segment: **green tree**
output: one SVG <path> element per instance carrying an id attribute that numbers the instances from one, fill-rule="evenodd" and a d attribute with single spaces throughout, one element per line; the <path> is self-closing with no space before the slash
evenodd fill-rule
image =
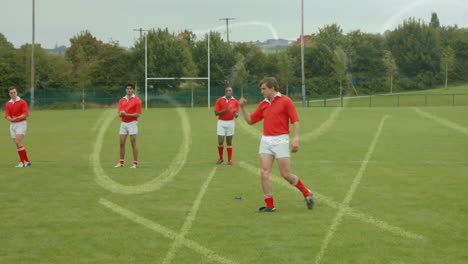
<path id="1" fill-rule="evenodd" d="M 353 31 L 346 36 L 346 46 L 343 48 L 348 56 L 349 64 L 348 68 L 350 73 L 352 73 L 352 81 L 361 92 L 370 94 L 382 90 L 382 83 L 385 76 L 385 67 L 383 63 L 384 51 L 384 40 L 382 36 L 373 34 L 365 33 L 358 31 Z M 354 86 L 349 87 L 354 89 Z"/>
<path id="2" fill-rule="evenodd" d="M 448 83 L 448 75 L 451 70 L 452 70 L 455 63 L 455 54 L 453 49 L 449 46 L 448 46 L 442 51 L 441 62 L 441 69 L 443 69 L 445 78 L 445 89 L 448 89 L 447 85 Z"/>
<path id="3" fill-rule="evenodd" d="M 344 46 L 345 38 L 344 34 L 343 36 L 343 31 L 339 25 L 335 24 L 330 24 L 332 25 L 327 25 L 322 28 L 319 29 L 319 33 L 317 36 L 317 42 L 324 47 L 331 50 L 333 53 L 337 46 Z"/>
<path id="4" fill-rule="evenodd" d="M 190 46 L 187 40 L 174 34 L 169 32 L 167 28 L 163 29 L 156 29 L 149 31 L 147 35 L 148 71 L 148 77 L 171 77 L 175 78 L 186 77 L 192 77 L 197 76 L 198 71 L 197 66 L 193 59 Z M 145 39 L 138 41 L 132 51 L 132 66 L 134 69 L 133 74 L 138 77 L 139 82 L 144 83 L 145 61 Z M 154 92 L 163 93 L 181 88 L 182 80 L 177 80 L 173 81 L 160 80 L 148 82 L 148 88 Z"/>
<path id="5" fill-rule="evenodd" d="M 243 62 L 245 67 L 249 74 L 248 80 L 247 80 L 249 84 L 255 84 L 266 75 L 270 75 L 272 73 L 267 71 L 266 67 L 268 66 L 268 59 L 266 55 L 262 50 L 262 49 L 252 44 L 244 43 L 237 43 L 233 48 L 234 54 L 239 54 L 243 56 Z"/>
<path id="6" fill-rule="evenodd" d="M 219 88 L 218 95 L 224 94 L 224 87 L 230 84 L 231 77 L 233 68 L 236 63 L 235 54 L 230 44 L 224 41 L 221 37 L 220 33 L 216 32 L 210 32 L 210 51 L 211 85 Z M 207 67 L 207 50 L 208 46 L 207 39 L 207 34 L 203 40 L 196 42 L 196 44 L 193 55 L 194 62 L 196 63 L 200 76 L 208 76 Z"/>
<path id="7" fill-rule="evenodd" d="M 387 44 L 394 57 L 396 62 L 400 69 L 400 73 L 407 77 L 402 80 L 406 83 L 404 87 L 399 87 L 405 89 L 424 89 L 433 87 L 437 81 L 436 77 L 440 71 L 440 42 L 439 35 L 436 29 L 432 28 L 419 20 L 409 19 L 393 31 L 387 35 Z"/>
<path id="8" fill-rule="evenodd" d="M 233 86 L 241 88 L 240 89 L 241 97 L 245 96 L 244 95 L 244 89 L 248 84 L 249 77 L 249 73 L 246 69 L 245 64 L 245 57 L 240 54 L 236 54 L 237 58 L 236 60 L 237 62 L 233 69 L 231 78 Z"/>
<path id="9" fill-rule="evenodd" d="M 289 95 L 289 87 L 291 82 L 294 78 L 294 61 L 293 57 L 286 52 L 283 51 L 278 53 L 277 60 L 277 68 L 278 70 L 276 76 L 277 76 L 280 87 L 285 87 L 286 93 L 286 95 Z"/>
<path id="10" fill-rule="evenodd" d="M 397 66 L 394 58 L 391 52 L 389 51 L 385 51 L 385 55 L 383 59 L 384 64 L 386 69 L 387 74 L 390 81 L 390 93 L 393 93 L 393 79 L 395 75 L 398 71 L 398 67 Z"/>
<path id="11" fill-rule="evenodd" d="M 3 90 L 10 86 L 16 86 L 20 91 L 24 91 L 30 85 L 25 85 L 24 81 L 25 75 L 24 58 L 19 51 L 14 48 L 13 44 L 8 41 L 4 36 L 4 35 L 0 33 L 0 84 L 2 85 L 2 89 L 0 93 L 0 98 L 3 100 L 7 98 L 8 94 Z"/>
<path id="12" fill-rule="evenodd" d="M 440 24 L 438 16 L 436 12 L 433 12 L 431 16 L 431 20 L 429 26 L 433 28 L 439 28 L 440 26 Z"/>
<path id="13" fill-rule="evenodd" d="M 339 92 L 340 97 L 342 96 L 343 86 L 342 87 L 343 80 L 346 80 L 347 74 L 348 62 L 348 58 L 346 54 L 343 49 L 339 46 L 335 49 L 335 57 L 333 66 L 334 72 L 335 75 L 340 84 L 340 94 Z"/>

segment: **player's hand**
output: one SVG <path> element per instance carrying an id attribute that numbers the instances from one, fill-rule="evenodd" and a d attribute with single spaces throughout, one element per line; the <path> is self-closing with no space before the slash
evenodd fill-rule
<path id="1" fill-rule="evenodd" d="M 245 106 L 247 104 L 247 100 L 246 99 L 242 97 L 242 98 L 239 99 L 239 102 L 240 106 Z"/>
<path id="2" fill-rule="evenodd" d="M 124 117 L 126 114 L 126 112 L 125 111 L 121 111 L 119 114 L 120 117 Z"/>
<path id="3" fill-rule="evenodd" d="M 290 146 L 291 152 L 295 153 L 298 152 L 299 148 L 299 138 L 294 138 L 292 141 Z"/>

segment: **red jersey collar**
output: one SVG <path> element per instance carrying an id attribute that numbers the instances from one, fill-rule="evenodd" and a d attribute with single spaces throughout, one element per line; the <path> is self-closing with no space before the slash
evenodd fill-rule
<path id="1" fill-rule="evenodd" d="M 15 101 L 12 100 L 14 99 L 11 99 L 8 101 L 14 103 L 19 101 L 22 99 L 18 96 L 17 95 L 17 100 Z"/>
<path id="2" fill-rule="evenodd" d="M 271 104 L 271 103 L 275 98 L 276 97 L 280 97 L 283 95 L 278 91 L 274 97 L 272 101 L 271 101 L 267 98 L 264 99 L 264 101 Z"/>
<path id="3" fill-rule="evenodd" d="M 124 98 L 128 100 L 131 99 L 127 97 L 127 95 L 122 98 Z M 134 94 L 130 97 L 133 98 L 137 96 Z"/>
<path id="4" fill-rule="evenodd" d="M 225 96 L 221 97 L 227 100 L 225 101 L 228 101 L 232 99 L 235 99 L 234 96 L 231 96 L 231 99 L 227 99 L 227 97 Z"/>

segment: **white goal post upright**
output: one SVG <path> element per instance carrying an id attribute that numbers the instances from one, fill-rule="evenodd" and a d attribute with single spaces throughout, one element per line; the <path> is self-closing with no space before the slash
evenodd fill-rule
<path id="1" fill-rule="evenodd" d="M 147 34 L 145 34 L 145 110 L 147 110 L 148 104 L 147 102 L 148 98 L 147 92 L 148 86 L 148 80 L 207 80 L 208 86 L 208 108 L 210 108 L 210 33 L 208 33 L 207 38 L 208 43 L 207 56 L 207 63 L 208 77 L 148 77 L 148 55 L 147 38 Z M 192 106 L 193 104 L 193 93 L 192 95 Z"/>

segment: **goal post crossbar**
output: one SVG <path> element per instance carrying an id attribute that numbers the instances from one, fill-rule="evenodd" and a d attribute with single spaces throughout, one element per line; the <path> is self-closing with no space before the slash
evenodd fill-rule
<path id="1" fill-rule="evenodd" d="M 176 78 L 174 77 L 148 78 L 148 38 L 146 33 L 144 39 L 145 43 L 145 100 L 145 110 L 147 109 L 148 105 L 148 80 L 207 80 L 208 84 L 207 99 L 207 105 L 209 109 L 210 107 L 210 97 L 211 91 L 210 86 L 210 37 L 211 33 L 210 31 L 207 35 L 207 69 L 208 77 L 182 77 Z M 192 107 L 193 105 L 193 90 L 192 92 Z"/>

